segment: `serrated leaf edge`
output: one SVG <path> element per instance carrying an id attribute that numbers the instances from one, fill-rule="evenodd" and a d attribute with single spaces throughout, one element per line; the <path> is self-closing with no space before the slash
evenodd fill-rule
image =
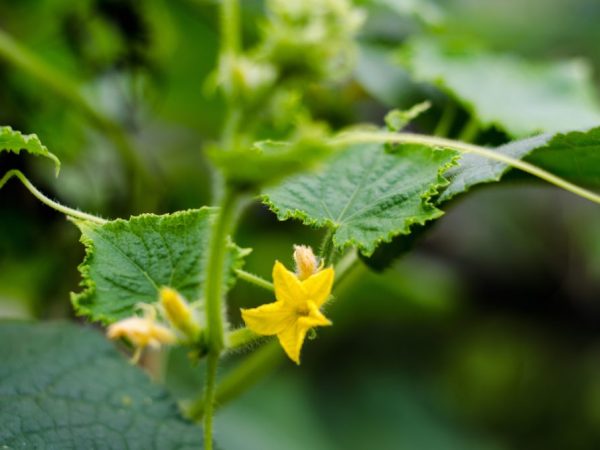
<path id="1" fill-rule="evenodd" d="M 52 160 L 55 166 L 55 175 L 58 176 L 61 168 L 61 163 L 58 157 L 48 150 L 48 148 L 44 145 L 36 134 L 24 134 L 17 130 L 15 130 L 9 126 L 0 126 L 0 135 L 6 132 L 10 134 L 16 134 L 23 140 L 24 144 L 18 147 L 2 145 L 0 147 L 0 151 L 5 150 L 17 154 L 24 150 L 30 154 L 37 156 L 42 156 Z M 32 152 L 31 147 L 40 149 Z"/>
<path id="2" fill-rule="evenodd" d="M 216 212 L 219 208 L 205 206 L 197 209 L 189 209 L 161 215 L 149 213 L 133 216 L 126 220 L 121 218 L 113 220 L 104 224 L 99 224 L 83 220 L 68 218 L 81 230 L 80 242 L 84 245 L 85 251 L 85 255 L 83 261 L 78 265 L 78 269 L 81 279 L 79 287 L 83 289 L 79 292 L 71 292 L 70 296 L 71 302 L 75 311 L 78 316 L 84 316 L 91 321 L 99 322 L 107 326 L 115 320 L 104 314 L 98 314 L 81 302 L 88 299 L 96 293 L 96 284 L 92 279 L 90 272 L 90 265 L 95 253 L 95 247 L 93 241 L 84 234 L 83 227 L 99 228 L 105 225 L 110 224 L 122 223 L 127 224 L 133 219 L 174 217 L 200 211 Z M 253 249 L 239 247 L 233 242 L 231 238 L 228 238 L 228 248 L 238 253 L 234 259 L 232 269 L 240 269 L 244 266 L 245 262 L 244 257 L 250 253 Z M 238 278 L 233 275 L 234 271 L 228 275 L 226 283 L 228 288 L 232 288 Z"/>
<path id="3" fill-rule="evenodd" d="M 412 225 L 422 225 L 429 221 L 441 217 L 444 213 L 432 201 L 435 196 L 441 192 L 440 189 L 450 184 L 450 180 L 444 177 L 443 174 L 452 167 L 456 166 L 460 158 L 460 154 L 451 149 L 442 147 L 430 146 L 433 151 L 446 151 L 455 153 L 455 156 L 447 163 L 438 169 L 437 182 L 431 185 L 429 190 L 420 196 L 425 206 L 438 211 L 436 216 L 422 220 L 416 219 L 405 223 L 403 227 L 392 230 L 385 236 L 375 241 L 372 246 L 366 247 L 353 240 L 349 240 L 341 244 L 337 242 L 335 232 L 340 225 L 329 219 L 312 219 L 303 211 L 296 209 L 283 212 L 269 198 L 267 194 L 260 194 L 260 201 L 270 209 L 276 216 L 279 221 L 285 221 L 291 219 L 300 220 L 302 224 L 318 228 L 326 227 L 333 231 L 333 241 L 335 246 L 340 250 L 353 246 L 359 249 L 364 256 L 371 256 L 379 245 L 383 243 L 390 242 L 396 236 L 404 234 L 410 234 Z"/>
<path id="4" fill-rule="evenodd" d="M 413 225 L 423 225 L 429 221 L 436 220 L 446 213 L 437 207 L 433 200 L 440 192 L 440 189 L 450 184 L 450 181 L 442 175 L 452 167 L 456 166 L 460 156 L 456 151 L 448 148 L 431 146 L 429 148 L 435 152 L 440 151 L 450 152 L 456 154 L 446 163 L 438 168 L 436 183 L 430 184 L 429 190 L 424 193 L 420 196 L 424 208 L 436 215 L 422 219 L 415 218 L 411 220 L 406 220 L 403 226 L 389 231 L 385 236 L 374 241 L 371 246 L 364 246 L 352 239 L 342 244 L 336 242 L 336 234 L 333 235 L 333 242 L 338 249 L 343 250 L 354 245 L 365 257 L 371 257 L 379 245 L 390 242 L 396 237 L 400 235 L 410 235 Z"/>

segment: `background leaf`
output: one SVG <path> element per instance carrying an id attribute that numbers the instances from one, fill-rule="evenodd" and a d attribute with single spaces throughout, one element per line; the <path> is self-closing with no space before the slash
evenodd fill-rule
<path id="1" fill-rule="evenodd" d="M 0 352 L 3 356 L 0 374 L 0 445 L 5 448 L 81 449 L 85 448 L 174 449 L 201 449 L 202 430 L 180 418 L 176 405 L 163 389 L 153 384 L 143 372 L 129 364 L 99 333 L 67 323 L 50 323 L 38 324 L 6 322 L 0 324 Z"/>
<path id="2" fill-rule="evenodd" d="M 220 149 L 214 148 L 209 151 L 208 155 L 213 162 L 225 175 L 230 182 L 246 187 L 252 187 L 274 183 L 288 176 L 311 168 L 330 155 L 332 148 L 324 144 L 327 138 L 325 130 L 318 126 L 301 128 L 300 135 L 290 142 L 274 141 L 270 140 L 255 142 L 251 148 Z"/>
<path id="3" fill-rule="evenodd" d="M 163 286 L 169 286 L 176 289 L 192 302 L 202 299 L 204 270 L 211 226 L 216 210 L 211 207 L 160 216 L 149 214 L 133 217 L 127 221 L 119 219 L 101 225 L 85 221 L 74 221 L 82 233 L 82 239 L 87 251 L 86 258 L 79 268 L 83 278 L 84 292 L 71 295 L 77 313 L 93 319 L 108 323 L 133 315 L 136 303 L 155 303 L 158 298 L 158 290 Z M 229 249 L 228 260 L 230 271 L 243 265 L 243 257 L 249 252 L 231 244 Z M 232 286 L 235 279 L 231 272 L 227 285 Z"/>
<path id="4" fill-rule="evenodd" d="M 291 218 L 301 219 L 305 224 L 334 229 L 333 239 L 336 247 L 357 246 L 365 256 L 371 254 L 379 243 L 389 241 L 397 235 L 410 233 L 410 227 L 415 224 L 421 224 L 441 216 L 443 212 L 431 205 L 430 198 L 447 182 L 442 175 L 452 164 L 456 154 L 452 151 L 435 149 L 422 146 L 399 146 L 394 152 L 386 152 L 384 144 L 360 144 L 343 149 L 320 173 L 302 175 L 292 178 L 275 188 L 266 190 L 264 200 L 281 221 Z"/>
<path id="5" fill-rule="evenodd" d="M 497 148 L 496 152 L 518 159 L 524 159 L 559 176 L 564 177 L 574 182 L 593 187 L 600 187 L 600 128 L 595 128 L 588 131 L 575 131 L 564 134 L 545 134 L 531 138 L 515 141 Z M 477 184 L 498 181 L 511 168 L 507 164 L 471 154 L 466 154 L 461 157 L 458 166 L 450 169 L 447 174 L 451 181 L 441 194 L 439 198 L 439 202 L 448 200 Z"/>
<path id="6" fill-rule="evenodd" d="M 538 132 L 556 132 L 595 126 L 600 124 L 600 106 L 593 85 L 589 68 L 583 61 L 577 60 L 548 63 L 531 63 L 513 55 L 495 54 L 451 46 L 426 37 L 409 41 L 403 52 L 406 62 L 416 79 L 435 85 L 462 104 L 484 127 L 497 126 L 515 137 L 523 137 Z"/>
<path id="7" fill-rule="evenodd" d="M 46 157 L 54 162 L 57 176 L 60 169 L 60 160 L 46 148 L 35 134 L 25 135 L 7 126 L 2 126 L 0 129 L 0 152 L 5 151 L 9 151 L 18 154 L 23 150 L 33 155 Z"/>

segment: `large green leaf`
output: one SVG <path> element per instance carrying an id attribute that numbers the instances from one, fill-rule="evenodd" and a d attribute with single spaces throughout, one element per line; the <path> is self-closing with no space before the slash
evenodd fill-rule
<path id="1" fill-rule="evenodd" d="M 339 249 L 351 245 L 358 247 L 364 255 L 370 255 L 380 243 L 390 241 L 394 236 L 410 233 L 412 225 L 421 224 L 441 216 L 442 212 L 431 204 L 430 199 L 448 182 L 442 175 L 453 163 L 456 154 L 452 151 L 413 145 L 398 146 L 393 152 L 387 152 L 382 144 L 361 144 L 351 146 L 341 151 L 321 172 L 293 177 L 277 187 L 265 191 L 264 200 L 277 215 L 280 220 L 294 218 L 302 220 L 305 224 L 334 229 L 333 242 Z"/>
<path id="2" fill-rule="evenodd" d="M 577 183 L 596 188 L 600 187 L 600 127 L 583 132 L 575 131 L 564 134 L 546 134 L 531 138 L 515 141 L 497 148 L 496 152 L 518 159 L 524 159 L 555 174 Z M 465 191 L 476 184 L 498 181 L 511 168 L 507 164 L 472 154 L 466 154 L 461 157 L 459 166 L 451 168 L 447 174 L 451 181 L 439 197 L 439 201 L 445 201 Z"/>
<path id="3" fill-rule="evenodd" d="M 60 169 L 60 160 L 46 148 L 35 134 L 25 135 L 7 126 L 2 126 L 0 129 L 0 152 L 5 151 L 10 151 L 18 154 L 23 150 L 33 155 L 46 157 L 52 160 L 55 165 L 57 176 Z"/>
<path id="4" fill-rule="evenodd" d="M 449 95 L 454 97 L 476 117 L 483 126 L 495 125 L 517 137 L 523 137 L 538 132 L 557 132 L 600 125 L 600 108 L 588 67 L 581 61 L 574 61 L 539 64 L 529 62 L 512 55 L 500 55 L 452 47 L 433 40 L 423 38 L 410 41 L 403 53 L 412 72 L 418 80 L 435 84 Z"/>
<path id="5" fill-rule="evenodd" d="M 152 383 L 144 373 L 127 362 L 106 339 L 94 331 L 66 323 L 50 323 L 36 324 L 13 322 L 0 323 L 0 353 L 2 357 L 0 368 L 0 448 L 13 449 L 139 449 L 201 449 L 202 434 L 199 428 L 183 420 L 179 414 L 175 403 L 163 389 Z"/>
<path id="6" fill-rule="evenodd" d="M 161 216 L 146 214 L 126 220 L 119 219 L 103 224 L 75 220 L 82 233 L 82 241 L 86 247 L 86 258 L 79 268 L 83 278 L 82 285 L 85 289 L 80 294 L 72 294 L 72 299 L 77 313 L 105 323 L 110 323 L 133 314 L 136 305 L 140 303 L 155 303 L 158 298 L 158 291 L 163 285 L 177 289 L 191 302 L 202 299 L 206 259 L 211 227 L 216 214 L 216 208 L 204 208 L 196 210 L 189 210 Z M 228 286 L 236 279 L 232 274 L 233 268 L 240 268 L 248 251 L 230 244 L 227 264 L 231 273 L 228 279 Z"/>

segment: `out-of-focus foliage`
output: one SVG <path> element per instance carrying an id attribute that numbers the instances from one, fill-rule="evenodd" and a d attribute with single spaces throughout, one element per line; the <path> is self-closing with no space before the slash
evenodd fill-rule
<path id="1" fill-rule="evenodd" d="M 96 331 L 82 329 L 69 323 L 34 324 L 3 322 L 0 332 L 0 346 L 4 359 L 0 374 L 0 416 L 3 425 L 0 431 L 0 441 L 6 448 L 85 448 L 105 446 L 107 442 L 123 447 L 144 448 L 158 446 L 166 448 L 197 449 L 201 447 L 194 438 L 199 429 L 184 421 L 180 416 L 175 405 L 165 394 L 162 388 L 155 385 L 141 372 L 127 363 L 123 356 Z"/>
<path id="2" fill-rule="evenodd" d="M 596 126 L 600 121 L 600 104 L 593 86 L 589 67 L 581 61 L 558 62 L 553 64 L 535 64 L 510 55 L 496 55 L 469 48 L 425 38 L 413 40 L 402 49 L 404 59 L 417 80 L 431 83 L 437 86 L 464 106 L 483 127 L 495 126 L 516 137 L 526 136 L 538 132 L 557 132 Z"/>
<path id="3" fill-rule="evenodd" d="M 420 239 L 409 243 L 413 251 L 382 274 L 366 274 L 363 281 L 339 292 L 327 311 L 335 326 L 319 332 L 319 342 L 306 344 L 302 376 L 287 367 L 217 415 L 216 439 L 225 449 L 366 448 L 374 438 L 381 449 L 592 449 L 600 439 L 600 307 L 600 216 L 593 206 L 548 188 L 526 187 L 522 177 L 513 176 L 501 186 L 484 189 L 448 206 L 448 213 Z M 152 206 L 141 205 L 114 142 L 77 109 L 68 105 L 29 74 L 0 58 L 0 123 L 38 136 L 64 162 L 59 183 L 55 181 L 45 161 L 0 153 L 0 168 L 25 170 L 43 191 L 66 203 L 110 217 L 125 217 L 140 210 L 160 214 L 210 203 L 213 183 L 203 152 L 217 137 L 224 119 L 223 99 L 214 92 L 219 41 L 217 2 L 210 0 L 83 0 L 24 0 L 16 2 L 0 1 L 0 28 L 47 64 L 76 82 L 76 88 L 99 112 L 124 129 L 150 178 Z M 321 53 L 291 56 L 296 44 L 316 38 L 293 33 L 297 23 L 283 14 L 272 16 L 282 25 L 277 46 L 261 48 L 261 39 L 273 29 L 260 0 L 243 0 L 244 44 L 257 50 L 250 60 L 236 61 L 243 86 L 269 85 L 280 74 L 263 65 L 263 54 L 279 55 L 290 82 L 265 105 L 259 95 L 244 100 L 256 117 L 268 117 L 268 127 L 253 130 L 254 123 L 244 124 L 262 139 L 285 139 L 291 137 L 290 116 L 325 123 L 324 129 L 336 130 L 361 120 L 381 124 L 389 108 L 405 109 L 428 98 L 433 106 L 408 126 L 411 131 L 459 136 L 471 113 L 464 91 L 449 92 L 417 81 L 397 59 L 400 46 L 422 35 L 468 42 L 486 55 L 511 54 L 518 66 L 555 66 L 573 58 L 584 58 L 593 70 L 577 81 L 576 99 L 595 115 L 599 75 L 600 8 L 596 0 L 452 0 L 446 1 L 360 0 L 364 26 L 357 31 L 354 17 L 332 36 L 332 52 L 359 32 L 353 53 L 341 53 L 338 66 L 325 65 Z M 75 266 L 84 258 L 75 226 L 37 202 L 18 183 L 9 183 L 0 197 L 0 315 L 11 317 L 64 317 L 71 314 L 68 292 L 76 290 L 80 278 Z M 289 250 L 294 243 L 319 244 L 321 232 L 292 223 L 280 223 L 265 207 L 253 206 L 245 214 L 235 242 L 256 249 L 247 258 L 248 270 L 267 277 L 275 258 L 290 266 Z M 318 169 L 321 157 L 306 161 L 302 152 L 269 160 L 270 147 L 243 156 L 268 162 L 259 172 L 244 166 L 234 151 L 222 165 L 249 186 L 297 170 L 296 161 Z M 538 108 L 516 123 L 517 111 L 504 124 L 472 134 L 473 141 L 497 147 L 507 143 L 509 134 L 528 134 L 536 129 L 553 133 L 556 121 L 541 123 Z M 273 301 L 271 294 L 239 283 L 231 290 L 230 322 L 240 324 L 237 309 Z M 201 370 L 181 364 L 170 367 L 171 375 L 188 380 L 185 395 L 201 391 Z M 475 76 L 472 66 L 445 59 L 431 69 L 440 76 Z M 327 74 L 328 82 L 295 86 L 296 60 L 305 74 Z M 488 125 L 504 111 L 504 91 L 483 117 L 477 108 L 477 117 Z M 592 162 L 570 167 L 596 182 Z M 468 86 L 478 90 L 493 79 L 481 74 Z M 357 64 L 346 79 L 338 76 L 353 58 Z M 550 158 L 530 161 L 558 170 Z M 438 126 L 446 113 L 452 118 L 445 130 Z M 576 116 L 557 108 L 562 121 Z"/>

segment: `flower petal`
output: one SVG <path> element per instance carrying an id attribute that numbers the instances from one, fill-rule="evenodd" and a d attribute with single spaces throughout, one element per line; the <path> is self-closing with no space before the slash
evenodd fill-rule
<path id="1" fill-rule="evenodd" d="M 295 322 L 295 315 L 294 310 L 288 307 L 282 302 L 278 301 L 273 303 L 263 305 L 259 307 L 251 309 L 241 309 L 242 317 L 247 327 L 256 333 L 262 335 L 274 335 L 279 333 L 283 330 L 292 326 Z"/>
<path id="2" fill-rule="evenodd" d="M 309 312 L 309 316 L 304 316 L 298 319 L 301 324 L 302 325 L 308 328 L 312 328 L 318 326 L 328 326 L 333 324 L 317 307 L 311 300 L 308 303 Z"/>
<path id="3" fill-rule="evenodd" d="M 300 352 L 307 332 L 309 328 L 303 325 L 300 321 L 296 321 L 292 326 L 288 327 L 279 333 L 277 335 L 279 341 L 289 358 L 293 360 L 296 364 L 300 365 Z"/>
<path id="4" fill-rule="evenodd" d="M 306 291 L 307 299 L 315 303 L 318 308 L 323 305 L 330 295 L 332 289 L 335 273 L 333 268 L 328 268 L 318 272 L 302 282 L 303 285 Z"/>
<path id="5" fill-rule="evenodd" d="M 272 273 L 276 299 L 290 306 L 302 306 L 306 298 L 305 289 L 300 281 L 293 272 L 287 270 L 283 264 L 276 260 Z"/>

